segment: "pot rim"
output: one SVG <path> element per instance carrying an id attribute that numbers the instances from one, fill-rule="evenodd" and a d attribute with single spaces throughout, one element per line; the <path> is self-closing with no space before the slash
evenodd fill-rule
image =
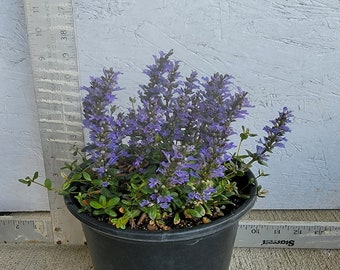
<path id="1" fill-rule="evenodd" d="M 250 186 L 249 191 L 250 198 L 246 199 L 239 207 L 226 216 L 222 217 L 207 224 L 204 224 L 189 228 L 166 231 L 146 231 L 130 229 L 118 229 L 107 223 L 98 221 L 97 219 L 84 213 L 78 213 L 78 207 L 75 202 L 75 199 L 69 194 L 64 196 L 64 200 L 67 207 L 71 214 L 77 218 L 81 223 L 100 233 L 108 236 L 125 240 L 129 240 L 147 242 L 156 242 L 163 241 L 161 242 L 185 241 L 197 238 L 197 235 L 201 237 L 213 234 L 234 225 L 237 225 L 239 220 L 252 208 L 255 203 L 257 196 L 256 197 L 257 187 L 257 183 L 255 180 L 255 184 Z M 254 177 L 253 172 L 248 171 L 245 177 L 249 178 Z"/>

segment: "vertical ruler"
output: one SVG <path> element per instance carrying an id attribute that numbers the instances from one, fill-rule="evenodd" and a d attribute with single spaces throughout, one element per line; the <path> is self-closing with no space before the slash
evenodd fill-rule
<path id="1" fill-rule="evenodd" d="M 24 4 L 34 83 L 39 120 L 43 154 L 46 176 L 52 180 L 54 186 L 60 187 L 62 183 L 59 172 L 64 163 L 72 160 L 72 156 L 69 150 L 75 144 L 82 147 L 84 139 L 81 124 L 81 103 L 78 74 L 76 40 L 73 16 L 73 5 L 72 0 L 24 0 Z M 70 242 L 74 243 L 81 242 L 82 236 L 76 231 L 81 231 L 78 224 L 73 224 L 74 219 L 68 218 L 68 213 L 64 205 L 62 197 L 51 192 L 49 196 L 55 242 L 60 243 Z"/>

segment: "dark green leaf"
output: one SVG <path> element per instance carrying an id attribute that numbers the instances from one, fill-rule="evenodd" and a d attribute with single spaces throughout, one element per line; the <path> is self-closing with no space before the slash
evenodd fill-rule
<path id="1" fill-rule="evenodd" d="M 259 164 L 264 166 L 268 166 L 267 163 L 262 160 L 259 159 L 258 162 Z"/>
<path id="2" fill-rule="evenodd" d="M 28 180 L 22 179 L 17 180 L 22 183 L 27 185 L 30 181 Z"/>
<path id="3" fill-rule="evenodd" d="M 244 133 L 242 133 L 240 134 L 241 140 L 246 140 L 248 138 L 248 134 Z"/>
<path id="4" fill-rule="evenodd" d="M 242 171 L 237 171 L 236 175 L 241 177 L 245 175 L 246 174 Z"/>
<path id="5" fill-rule="evenodd" d="M 107 197 L 108 198 L 112 197 L 112 194 L 109 190 L 109 189 L 103 187 L 101 190 L 101 194 Z"/>
<path id="6" fill-rule="evenodd" d="M 39 175 L 37 170 L 34 174 L 33 178 L 32 179 L 33 181 L 37 179 Z"/>

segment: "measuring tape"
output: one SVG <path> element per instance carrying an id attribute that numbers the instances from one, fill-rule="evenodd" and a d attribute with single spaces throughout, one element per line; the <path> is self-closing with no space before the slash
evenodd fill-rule
<path id="1" fill-rule="evenodd" d="M 340 222 L 284 222 L 262 221 L 241 221 L 238 230 L 235 242 L 235 247 L 260 248 L 306 248 L 329 249 L 340 249 Z M 0 242 L 4 243 L 32 241 L 48 242 L 52 242 L 51 231 L 51 221 L 47 219 L 34 219 L 28 220 L 12 219 L 10 217 L 0 219 Z"/>

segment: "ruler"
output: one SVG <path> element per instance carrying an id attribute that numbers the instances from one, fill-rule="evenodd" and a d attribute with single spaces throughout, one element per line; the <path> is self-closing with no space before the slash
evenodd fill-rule
<path id="1" fill-rule="evenodd" d="M 70 150 L 73 145 L 83 148 L 84 140 L 82 125 L 82 118 L 81 97 L 79 87 L 79 79 L 77 59 L 76 36 L 75 32 L 72 0 L 24 0 L 24 5 L 34 84 L 39 121 L 42 148 L 46 177 L 51 179 L 54 187 L 60 187 L 64 181 L 60 176 L 60 168 L 64 166 L 65 162 L 72 162 L 74 158 Z M 49 197 L 53 229 L 53 238 L 55 243 L 83 243 L 83 238 L 79 224 L 71 218 L 64 204 L 62 197 L 50 191 Z"/>
<path id="2" fill-rule="evenodd" d="M 24 0 L 25 12 L 33 75 L 34 84 L 36 95 L 40 126 L 42 133 L 42 142 L 63 144 L 78 143 L 83 144 L 83 135 L 81 127 L 81 111 L 77 57 L 76 40 L 73 17 L 73 9 L 72 0 Z"/>
<path id="3" fill-rule="evenodd" d="M 277 248 L 305 248 L 328 249 L 340 249 L 340 222 L 309 222 L 303 221 L 299 222 L 293 221 L 286 222 L 280 221 L 281 222 L 267 221 L 240 221 L 238 231 L 235 243 L 235 247 Z"/>
<path id="4" fill-rule="evenodd" d="M 43 216 L 39 215 L 39 218 L 35 218 L 25 217 L 25 213 L 22 217 L 4 216 L 0 216 L 0 243 L 7 243 L 30 242 L 52 242 L 52 232 L 51 219 L 47 216 Z"/>
<path id="5" fill-rule="evenodd" d="M 258 221 L 241 221 L 238 230 L 235 242 L 235 247 L 252 248 L 305 248 L 328 249 L 340 249 L 340 222 L 290 222 Z M 18 217 L 14 218 L 9 216 L 0 216 L 0 243 L 27 242 L 27 241 L 48 242 L 52 242 L 51 224 L 51 220 L 47 218 L 22 218 Z"/>

